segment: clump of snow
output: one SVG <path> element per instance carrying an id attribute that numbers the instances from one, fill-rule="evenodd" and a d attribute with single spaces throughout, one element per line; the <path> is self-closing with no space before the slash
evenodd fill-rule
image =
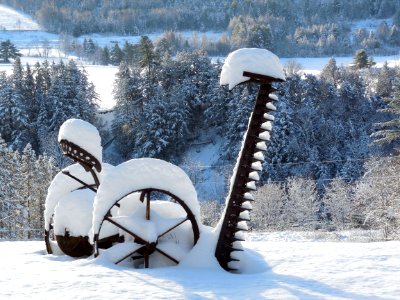
<path id="1" fill-rule="evenodd" d="M 58 204 L 55 209 L 54 218 L 54 231 L 55 235 L 64 235 L 66 229 L 71 236 L 87 236 L 92 222 L 92 216 L 93 204 L 95 193 L 88 189 L 80 189 L 67 194 L 59 200 Z"/>
<path id="2" fill-rule="evenodd" d="M 252 210 L 252 206 L 250 202 L 248 201 L 242 203 L 242 208 L 249 209 L 247 210 Z"/>
<path id="3" fill-rule="evenodd" d="M 279 99 L 277 95 L 272 93 L 270 93 L 269 96 L 269 98 L 273 100 L 274 101 L 278 101 Z"/>
<path id="4" fill-rule="evenodd" d="M 95 233 L 99 231 L 103 218 L 109 209 L 114 205 L 116 201 L 122 198 L 126 195 L 138 190 L 150 188 L 158 189 L 170 192 L 183 200 L 195 216 L 196 220 L 200 225 L 200 207 L 197 198 L 197 193 L 191 181 L 184 171 L 178 167 L 170 163 L 161 160 L 148 158 L 143 158 L 139 159 L 133 159 L 121 164 L 117 166 L 106 174 L 97 192 L 94 204 L 93 217 L 93 224 L 89 236 L 92 242 Z"/>
<path id="5" fill-rule="evenodd" d="M 69 193 L 83 186 L 82 184 L 62 173 L 61 170 L 54 178 L 49 186 L 47 195 L 45 203 L 45 210 L 44 214 L 45 220 L 45 229 L 49 230 L 50 221 L 59 200 Z M 74 164 L 67 167 L 63 171 L 69 172 L 76 177 L 88 184 L 93 184 L 94 181 L 90 173 L 85 171 L 79 164 Z"/>
<path id="6" fill-rule="evenodd" d="M 253 157 L 258 160 L 260 161 L 264 161 L 265 159 L 265 158 L 262 151 L 257 151 L 259 152 L 254 153 Z"/>
<path id="7" fill-rule="evenodd" d="M 182 260 L 179 265 L 181 267 L 193 267 L 200 268 L 217 269 L 221 269 L 218 262 L 215 257 L 215 251 L 218 237 L 216 233 L 209 227 L 203 225 L 201 229 L 202 233 L 197 243 L 193 249 Z"/>
<path id="8" fill-rule="evenodd" d="M 73 143 L 77 145 L 91 154 L 100 162 L 102 161 L 102 153 L 101 138 L 99 133 L 96 127 L 89 123 L 85 121 L 78 119 L 69 119 L 63 123 L 59 130 L 58 141 L 66 140 Z"/>
<path id="9" fill-rule="evenodd" d="M 265 117 L 263 118 L 270 121 L 274 121 L 275 119 L 275 117 L 274 116 L 267 113 L 265 113 L 263 117 Z"/>
<path id="10" fill-rule="evenodd" d="M 255 191 L 256 190 L 256 186 L 254 181 L 250 181 L 246 183 L 246 187 L 250 189 Z"/>
<path id="11" fill-rule="evenodd" d="M 248 200 L 254 200 L 254 198 L 252 194 L 248 192 L 247 191 L 244 195 L 244 198 Z"/>
<path id="12" fill-rule="evenodd" d="M 267 131 L 260 133 L 259 136 L 260 139 L 265 141 L 269 141 L 270 139 L 270 133 Z"/>
<path id="13" fill-rule="evenodd" d="M 276 111 L 276 107 L 271 103 L 269 101 L 266 105 L 266 106 L 269 110 Z"/>
<path id="14" fill-rule="evenodd" d="M 272 129 L 272 122 L 268 121 L 263 123 L 262 122 L 261 128 L 265 130 L 271 131 Z"/>
<path id="15" fill-rule="evenodd" d="M 249 178 L 255 181 L 259 181 L 260 179 L 259 175 L 257 171 L 254 171 L 249 174 Z"/>
<path id="16" fill-rule="evenodd" d="M 251 166 L 252 169 L 257 171 L 261 171 L 262 169 L 262 167 L 261 162 L 257 162 L 259 161 L 252 163 Z"/>
<path id="17" fill-rule="evenodd" d="M 218 271 L 226 273 L 220 266 L 214 255 L 218 238 L 217 230 L 207 226 L 202 226 L 201 231 L 202 233 L 197 243 L 193 248 L 180 262 L 178 268 L 182 269 L 191 268 L 206 268 L 215 272 Z M 235 242 L 234 247 L 238 249 L 242 249 L 246 251 L 232 251 L 232 257 L 241 260 L 231 265 L 229 266 L 239 269 L 239 273 L 244 274 L 248 274 L 264 272 L 269 269 L 265 259 L 261 257 L 249 249 L 244 249 L 240 242 Z M 238 227 L 247 230 L 246 222 L 238 222 Z M 244 239 L 243 233 L 239 233 L 236 237 Z"/>
<path id="18" fill-rule="evenodd" d="M 242 72 L 246 71 L 279 79 L 285 80 L 285 77 L 283 67 L 276 55 L 266 49 L 252 48 L 243 48 L 230 53 L 227 57 L 223 66 L 220 79 L 220 84 L 223 85 L 229 84 L 229 89 L 233 89 L 237 85 L 250 79 L 248 77 L 244 77 Z"/>
<path id="19" fill-rule="evenodd" d="M 259 150 L 266 151 L 267 149 L 266 143 L 263 141 L 264 142 L 259 142 L 256 144 L 256 148 Z M 261 128 L 264 129 L 268 130 L 268 128 L 263 127 L 263 124 Z"/>

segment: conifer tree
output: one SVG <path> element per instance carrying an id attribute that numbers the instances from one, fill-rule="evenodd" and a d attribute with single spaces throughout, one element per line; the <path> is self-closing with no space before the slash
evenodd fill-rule
<path id="1" fill-rule="evenodd" d="M 7 77 L 5 72 L 0 72 L 0 135 L 9 143 L 12 139 L 13 125 L 14 125 L 13 118 L 13 112 L 12 91 L 12 87 L 10 82 Z"/>
<path id="2" fill-rule="evenodd" d="M 330 58 L 327 64 L 328 65 L 325 65 L 320 74 L 321 78 L 334 84 L 335 84 L 338 76 L 337 71 L 338 73 L 338 69 L 337 64 L 335 58 L 331 57 L 333 58 Z"/>
<path id="3" fill-rule="evenodd" d="M 138 86 L 139 76 L 135 71 L 133 77 L 130 69 L 126 63 L 121 63 L 118 70 L 114 84 L 113 94 L 116 101 L 115 111 L 116 115 L 113 125 L 113 133 L 116 139 L 117 146 L 123 157 L 128 157 L 129 153 L 133 150 L 134 138 L 133 139 L 135 129 L 142 119 L 142 116 L 144 104 L 142 96 Z"/>
<path id="4" fill-rule="evenodd" d="M 354 67 L 357 69 L 369 68 L 375 64 L 375 62 L 373 62 L 372 58 L 369 57 L 366 51 L 361 49 L 362 50 L 357 50 L 355 55 L 354 58 Z"/>
<path id="5" fill-rule="evenodd" d="M 124 54 L 120 47 L 119 47 L 118 43 L 116 43 L 111 50 L 109 56 L 110 63 L 114 65 L 118 65 L 122 62 Z M 103 53 L 103 55 L 106 55 L 106 53 Z"/>
<path id="6" fill-rule="evenodd" d="M 393 93 L 392 97 L 384 98 L 384 100 L 388 107 L 378 110 L 381 112 L 390 114 L 390 120 L 376 124 L 378 131 L 372 134 L 372 136 L 374 139 L 374 144 L 381 145 L 385 144 L 398 143 L 400 140 L 400 86 L 397 86 L 395 91 Z"/>
<path id="7" fill-rule="evenodd" d="M 18 49 L 15 46 L 10 40 L 8 40 L 0 42 L 0 62 L 5 63 L 9 63 L 10 61 L 10 59 L 15 59 L 21 56 Z"/>
<path id="8" fill-rule="evenodd" d="M 15 149 L 22 150 L 29 141 L 29 122 L 27 114 L 27 104 L 28 100 L 24 97 L 25 92 L 24 81 L 24 71 L 19 58 L 16 58 L 13 67 L 13 72 L 10 79 L 12 87 L 12 95 L 11 99 L 12 105 L 12 131 L 11 144 Z"/>

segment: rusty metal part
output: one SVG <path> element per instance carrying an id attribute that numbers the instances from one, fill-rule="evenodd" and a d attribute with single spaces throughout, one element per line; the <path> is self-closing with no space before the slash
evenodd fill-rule
<path id="1" fill-rule="evenodd" d="M 246 221 L 250 221 L 246 218 L 241 216 L 242 213 L 250 209 L 241 206 L 245 201 L 254 201 L 250 197 L 246 197 L 245 194 L 255 190 L 255 185 L 249 183 L 255 181 L 249 177 L 250 173 L 260 171 L 253 163 L 263 161 L 259 157 L 254 155 L 256 152 L 263 151 L 257 148 L 257 143 L 261 141 L 267 141 L 260 134 L 268 130 L 262 128 L 262 123 L 265 122 L 265 114 L 274 111 L 267 107 L 267 103 L 274 101 L 268 95 L 276 90 L 272 86 L 272 82 L 283 81 L 283 80 L 249 72 L 243 72 L 243 76 L 250 77 L 249 81 L 258 82 L 260 85 L 258 94 L 247 130 L 245 134 L 245 139 L 241 151 L 241 155 L 238 159 L 237 164 L 237 170 L 229 193 L 227 197 L 227 205 L 220 232 L 215 252 L 215 256 L 222 268 L 228 271 L 238 271 L 235 267 L 230 266 L 229 262 L 238 262 L 239 260 L 231 256 L 232 252 L 243 250 L 236 246 L 235 242 L 239 242 L 243 240 L 237 236 L 237 233 L 244 230 L 237 226 L 239 222 Z"/>
<path id="2" fill-rule="evenodd" d="M 65 155 L 74 161 L 80 164 L 86 170 L 84 171 L 90 172 L 94 179 L 95 184 L 98 189 L 100 183 L 97 175 L 94 170 L 95 168 L 97 172 L 101 172 L 102 169 L 101 162 L 90 153 L 84 149 L 73 143 L 64 139 L 59 142 L 62 149 L 64 155 Z"/>
<path id="3" fill-rule="evenodd" d="M 83 181 L 78 178 L 70 173 L 69 171 L 62 171 L 63 174 L 73 179 L 83 185 L 83 188 L 87 188 L 91 190 L 96 193 L 97 191 L 97 189 L 92 185 L 90 185 Z"/>
<path id="4" fill-rule="evenodd" d="M 50 230 L 45 230 L 45 240 L 46 250 L 48 254 L 53 254 L 53 250 L 52 250 L 50 241 L 51 235 L 51 234 L 53 227 L 54 226 L 50 225 Z"/>
<path id="5" fill-rule="evenodd" d="M 56 235 L 56 240 L 58 245 L 63 252 L 64 253 L 72 257 L 85 257 L 90 256 L 93 252 L 93 246 L 89 242 L 88 236 L 70 236 L 67 230 L 64 235 Z"/>

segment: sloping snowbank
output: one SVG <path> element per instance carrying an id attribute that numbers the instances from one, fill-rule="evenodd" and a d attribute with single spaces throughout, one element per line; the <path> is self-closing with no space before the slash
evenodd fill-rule
<path id="1" fill-rule="evenodd" d="M 0 3 L 0 29 L 11 30 L 40 30 L 40 26 L 30 17 L 11 8 Z"/>

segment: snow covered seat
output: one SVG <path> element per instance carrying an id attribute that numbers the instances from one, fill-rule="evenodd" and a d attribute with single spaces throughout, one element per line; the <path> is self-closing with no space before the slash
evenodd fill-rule
<path id="1" fill-rule="evenodd" d="M 268 78 L 272 81 L 285 81 L 285 76 L 282 65 L 279 60 L 279 57 L 266 49 L 252 48 L 243 48 L 232 52 L 227 56 L 222 69 L 220 79 L 220 85 L 229 85 L 229 89 L 231 90 L 237 85 L 248 81 L 252 78 L 256 79 L 263 78 Z"/>
<path id="2" fill-rule="evenodd" d="M 86 171 L 88 171 L 94 167 L 99 173 L 103 167 L 101 165 L 102 161 L 102 154 L 101 137 L 96 127 L 85 121 L 78 119 L 69 119 L 62 124 L 59 131 L 58 140 L 61 146 L 64 155 L 83 165 Z"/>

